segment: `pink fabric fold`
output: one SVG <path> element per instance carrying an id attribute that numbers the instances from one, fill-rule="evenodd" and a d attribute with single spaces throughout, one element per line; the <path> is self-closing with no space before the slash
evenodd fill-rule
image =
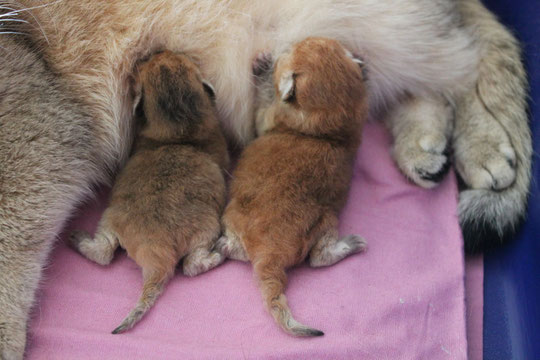
<path id="1" fill-rule="evenodd" d="M 368 240 L 368 252 L 355 255 L 329 268 L 315 269 L 303 266 L 291 270 L 287 294 L 293 313 L 299 321 L 324 331 L 325 337 L 306 339 L 293 338 L 282 332 L 265 310 L 249 264 L 231 261 L 201 276 L 187 279 L 179 270 L 155 306 L 132 331 L 119 335 L 109 334 L 127 314 L 138 298 L 142 282 L 140 268 L 121 251 L 110 266 L 102 267 L 87 260 L 65 245 L 65 236 L 58 242 L 47 270 L 32 321 L 27 355 L 29 359 L 263 359 L 467 359 L 464 290 L 464 266 L 461 237 L 456 215 L 457 195 L 455 176 L 450 173 L 436 189 L 425 190 L 407 182 L 396 168 L 389 154 L 389 137 L 381 125 L 369 124 L 365 127 L 364 140 L 358 155 L 349 200 L 341 216 L 340 232 L 344 235 L 357 232 Z M 93 231 L 106 204 L 106 194 L 87 205 L 66 229 L 81 228 Z"/>

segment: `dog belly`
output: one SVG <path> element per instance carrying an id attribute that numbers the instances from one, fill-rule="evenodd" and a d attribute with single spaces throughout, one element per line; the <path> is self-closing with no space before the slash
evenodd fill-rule
<path id="1" fill-rule="evenodd" d="M 363 56 L 368 64 L 371 107 L 376 108 L 383 103 L 390 102 L 404 93 L 444 92 L 451 95 L 473 79 L 477 60 L 476 51 L 467 33 L 451 24 L 451 15 L 433 8 L 444 6 L 425 0 L 333 0 L 282 0 L 272 2 L 237 0 L 227 2 L 186 0 L 136 1 L 131 0 L 117 1 L 98 0 L 89 5 L 83 2 L 63 2 L 33 10 L 47 36 L 43 48 L 52 67 L 63 75 L 83 101 L 90 104 L 99 127 L 104 152 L 111 163 L 125 158 L 130 144 L 133 97 L 130 90 L 130 77 L 137 60 L 163 48 L 188 53 L 199 62 L 204 75 L 216 88 L 218 113 L 229 135 L 244 143 L 253 138 L 253 91 L 251 64 L 254 54 L 261 50 L 269 50 L 276 55 L 286 50 L 289 45 L 311 35 L 331 37 L 342 41 L 350 50 Z M 33 6 L 34 1 L 27 1 L 25 5 Z"/>

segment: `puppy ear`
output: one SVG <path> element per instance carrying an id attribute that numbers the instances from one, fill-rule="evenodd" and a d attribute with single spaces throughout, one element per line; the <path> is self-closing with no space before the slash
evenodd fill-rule
<path id="1" fill-rule="evenodd" d="M 214 101 L 215 99 L 215 91 L 213 87 L 208 81 L 204 80 L 202 80 L 203 87 L 205 91 L 211 99 L 212 100 Z"/>
<path id="2" fill-rule="evenodd" d="M 278 86 L 281 98 L 281 100 L 286 102 L 290 102 L 294 99 L 295 91 L 295 75 L 292 71 L 288 71 L 283 73 L 279 82 L 279 86 Z"/>
<path id="3" fill-rule="evenodd" d="M 368 72 L 363 59 L 362 59 L 357 55 L 352 53 L 346 49 L 345 49 L 347 56 L 351 58 L 354 63 L 358 64 L 361 69 L 363 78 L 366 79 L 368 78 Z"/>
<path id="4" fill-rule="evenodd" d="M 346 51 L 346 55 L 350 58 L 351 58 L 353 62 L 357 63 L 359 66 L 363 68 L 365 64 L 365 62 L 358 56 L 352 53 L 348 50 L 344 50 Z"/>
<path id="5" fill-rule="evenodd" d="M 139 75 L 134 75 L 131 79 L 133 85 L 132 87 L 133 91 L 133 95 L 134 101 L 133 99 L 132 115 L 135 114 L 138 107 L 141 102 L 142 98 L 143 89 L 142 88 L 142 83 L 139 79 Z"/>

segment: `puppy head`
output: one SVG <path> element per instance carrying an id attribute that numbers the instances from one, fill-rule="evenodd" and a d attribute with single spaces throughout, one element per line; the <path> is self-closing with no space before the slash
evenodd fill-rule
<path id="1" fill-rule="evenodd" d="M 297 113 L 296 124 L 305 131 L 312 125 L 323 131 L 325 119 L 335 124 L 337 116 L 323 116 L 331 114 L 342 114 L 343 118 L 358 116 L 357 111 L 359 104 L 365 106 L 366 99 L 363 71 L 363 62 L 354 56 L 337 41 L 324 38 L 308 38 L 293 46 L 292 50 L 279 58 L 276 64 L 274 74 L 274 83 L 278 100 L 291 113 Z M 309 118 L 313 114 L 321 115 Z M 313 121 L 318 123 L 309 123 Z"/>
<path id="2" fill-rule="evenodd" d="M 193 61 L 185 55 L 164 51 L 153 56 L 147 61 L 138 66 L 135 76 L 135 93 L 137 94 L 135 107 L 141 108 L 146 122 L 142 127 L 141 134 L 146 137 L 159 141 L 164 141 L 193 136 L 203 124 L 207 118 L 213 116 L 215 94 L 212 86 L 202 78 L 200 71 Z"/>

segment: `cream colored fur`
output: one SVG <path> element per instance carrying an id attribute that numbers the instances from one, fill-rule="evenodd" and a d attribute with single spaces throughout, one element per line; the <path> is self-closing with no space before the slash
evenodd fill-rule
<path id="1" fill-rule="evenodd" d="M 128 147 L 131 101 L 127 79 L 138 59 L 162 48 L 188 52 L 200 61 L 203 73 L 215 86 L 220 114 L 231 134 L 244 143 L 254 136 L 252 121 L 253 88 L 251 78 L 251 63 L 257 51 L 268 50 L 277 55 L 293 43 L 311 34 L 340 39 L 352 52 L 361 53 L 369 67 L 371 100 L 376 108 L 398 97 L 406 91 L 420 94 L 433 92 L 451 94 L 464 89 L 475 80 L 478 52 L 470 36 L 464 30 L 454 26 L 455 16 L 452 2 L 435 2 L 431 0 L 394 0 L 390 2 L 375 0 L 292 0 L 258 1 L 245 0 L 119 1 L 97 0 L 90 3 L 79 1 L 63 1 L 33 11 L 48 38 L 48 44 L 43 43 L 44 52 L 52 66 L 71 80 L 83 99 L 94 107 L 96 117 L 103 128 L 103 140 L 112 163 L 120 156 L 124 156 Z M 37 6 L 42 1 L 23 1 L 24 6 Z"/>

